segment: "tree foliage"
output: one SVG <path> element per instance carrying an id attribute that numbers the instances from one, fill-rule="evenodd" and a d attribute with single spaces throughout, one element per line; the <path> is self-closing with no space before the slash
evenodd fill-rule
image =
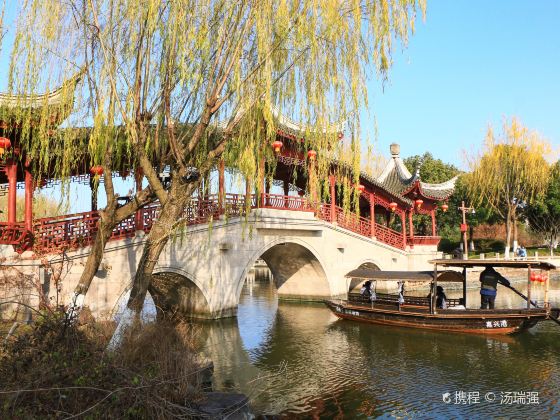
<path id="1" fill-rule="evenodd" d="M 545 192 L 541 195 L 530 205 L 526 208 L 525 213 L 530 229 L 544 239 L 551 248 L 555 247 L 560 239 L 560 160 L 552 166 L 550 173 L 550 178 Z"/>
<path id="2" fill-rule="evenodd" d="M 304 124 L 304 146 L 328 153 L 319 153 L 314 178 L 318 182 L 326 178 L 330 158 L 337 155 L 335 123 L 346 118 L 351 133 L 359 132 L 358 108 L 367 100 L 367 80 L 376 76 L 385 78 L 391 63 L 391 55 L 396 42 L 406 43 L 413 30 L 417 9 L 425 10 L 423 0 L 328 1 L 302 0 L 73 0 L 61 2 L 30 0 L 23 4 L 16 34 L 10 74 L 10 86 L 14 92 L 34 92 L 66 79 L 80 69 L 85 71 L 85 85 L 75 100 L 76 113 L 70 121 L 90 125 L 84 140 L 75 130 L 58 130 L 55 134 L 58 155 L 65 158 L 55 167 L 58 177 L 67 177 L 87 149 L 90 164 L 104 165 L 109 209 L 114 192 L 110 180 L 111 171 L 126 165 L 141 168 L 161 206 L 161 211 L 148 236 L 135 278 L 130 305 L 137 308 L 142 304 L 155 264 L 168 239 L 181 225 L 183 209 L 199 184 L 189 176 L 195 167 L 203 179 L 221 157 L 256 185 L 264 161 L 273 162 L 270 144 L 276 133 L 273 109 Z M 14 117 L 19 122 L 31 155 L 46 169 L 54 151 L 49 109 L 41 113 L 22 112 Z M 359 137 L 352 135 L 349 147 L 354 174 L 346 182 L 356 184 L 360 164 Z M 168 188 L 158 177 L 159 170 L 168 167 L 172 183 Z"/>
<path id="3" fill-rule="evenodd" d="M 403 160 L 409 171 L 413 173 L 419 168 L 421 181 L 429 183 L 442 183 L 460 174 L 459 169 L 454 165 L 446 163 L 439 159 L 434 158 L 431 153 L 427 152 L 422 155 L 417 155 L 409 157 Z M 439 236 L 447 239 L 454 240 L 459 233 L 460 216 L 456 210 L 461 202 L 462 192 L 461 183 L 459 179 L 454 194 L 448 199 L 449 211 L 445 213 L 439 212 L 437 218 L 437 231 Z M 431 235 L 431 218 L 425 215 L 416 215 L 414 218 L 414 226 L 415 232 L 419 232 L 427 235 Z"/>
<path id="4" fill-rule="evenodd" d="M 548 143 L 536 132 L 524 127 L 518 119 L 512 117 L 511 121 L 504 120 L 501 134 L 496 136 L 492 127 L 488 127 L 483 155 L 469 155 L 471 171 L 466 177 L 468 195 L 475 206 L 482 205 L 489 207 L 496 216 L 506 223 L 507 232 L 506 241 L 506 253 L 510 246 L 513 226 L 517 220 L 519 203 L 531 203 L 537 197 L 544 192 L 548 181 L 549 169 L 545 156 L 550 150 Z"/>

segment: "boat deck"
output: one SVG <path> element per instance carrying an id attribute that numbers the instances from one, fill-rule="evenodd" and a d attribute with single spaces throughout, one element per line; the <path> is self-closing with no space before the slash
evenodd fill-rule
<path id="1" fill-rule="evenodd" d="M 434 316 L 452 318 L 459 317 L 463 318 L 467 317 L 480 318 L 481 316 L 492 317 L 501 317 L 505 316 L 512 317 L 526 317 L 529 315 L 541 315 L 547 313 L 545 308 L 518 309 L 437 309 L 437 314 L 430 314 L 429 307 L 424 305 L 404 304 L 399 305 L 391 302 L 375 302 L 371 303 L 351 301 L 344 301 L 343 299 L 342 303 L 346 308 L 360 310 L 372 310 L 385 312 L 415 315 L 416 314 L 424 316 Z"/>

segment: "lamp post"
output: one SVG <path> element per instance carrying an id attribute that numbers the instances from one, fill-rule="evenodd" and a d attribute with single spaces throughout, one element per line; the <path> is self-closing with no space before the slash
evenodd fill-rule
<path id="1" fill-rule="evenodd" d="M 475 211 L 476 210 L 472 207 L 466 207 L 464 201 L 461 202 L 461 207 L 457 207 L 462 213 L 462 219 L 461 230 L 463 237 L 463 259 L 468 259 L 468 251 L 467 236 L 467 232 L 466 211 L 471 211 L 474 215 Z"/>

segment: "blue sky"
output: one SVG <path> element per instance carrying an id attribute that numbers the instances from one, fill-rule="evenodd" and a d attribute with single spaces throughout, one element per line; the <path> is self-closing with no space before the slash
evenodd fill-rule
<path id="1" fill-rule="evenodd" d="M 557 25 L 560 15 L 560 0 L 427 0 L 427 13 L 425 22 L 418 20 L 415 33 L 406 49 L 397 48 L 393 55 L 394 65 L 383 89 L 378 79 L 369 82 L 370 110 L 362 109 L 362 124 L 364 137 L 374 138 L 374 116 L 377 120 L 378 137 L 376 152 L 388 155 L 389 143 L 396 142 L 401 144 L 401 155 L 407 156 L 429 152 L 447 162 L 463 166 L 462 151 L 480 148 L 488 125 L 499 127 L 504 117 L 518 116 L 527 127 L 538 130 L 556 148 L 560 148 L 560 32 Z M 4 48 L 0 57 L 5 64 L 0 66 L 0 88 L 5 86 L 8 48 Z M 7 18 L 8 28 L 14 24 L 16 1 L 7 0 Z M 11 40 L 9 31 L 6 41 Z"/>
<path id="2" fill-rule="evenodd" d="M 419 21 L 406 49 L 396 49 L 393 55 L 394 64 L 383 90 L 378 79 L 369 83 L 370 110 L 362 109 L 362 125 L 364 137 L 374 138 L 374 116 L 377 120 L 378 133 L 376 153 L 387 155 L 390 142 L 401 143 L 401 156 L 409 156 L 429 151 L 436 157 L 463 168 L 463 151 L 472 151 L 481 147 L 488 124 L 499 127 L 504 117 L 518 116 L 527 127 L 538 130 L 556 149 L 560 148 L 560 35 L 558 27 L 560 16 L 560 0 L 427 0 L 428 6 L 425 22 Z M 0 67 L 0 88 L 5 86 L 7 47 L 0 55 L 3 63 Z M 8 27 L 13 24 L 15 1 L 7 0 Z M 100 193 L 100 206 L 105 199 Z"/>
<path id="3" fill-rule="evenodd" d="M 560 1 L 554 0 L 475 0 L 428 0 L 426 22 L 418 22 L 416 34 L 411 38 L 407 49 L 393 53 L 394 65 L 383 91 L 377 81 L 370 82 L 370 118 L 364 110 L 362 126 L 365 132 L 373 133 L 373 116 L 377 117 L 378 135 L 378 149 L 387 155 L 390 142 L 401 143 L 401 154 L 405 156 L 421 154 L 427 151 L 447 162 L 463 166 L 462 151 L 481 148 L 488 123 L 499 128 L 504 117 L 518 116 L 526 126 L 540 132 L 557 149 L 560 145 L 560 34 L 558 23 L 560 16 Z"/>

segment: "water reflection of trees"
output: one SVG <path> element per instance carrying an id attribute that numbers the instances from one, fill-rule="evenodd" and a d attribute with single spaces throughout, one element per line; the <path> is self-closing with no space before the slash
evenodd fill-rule
<path id="1" fill-rule="evenodd" d="M 308 416 L 334 417 L 342 414 L 351 418 L 359 415 L 374 416 L 391 413 L 398 416 L 465 415 L 461 408 L 442 405 L 441 393 L 462 390 L 483 392 L 492 391 L 538 391 L 543 401 L 538 412 L 548 415 L 556 413 L 553 391 L 560 386 L 558 359 L 558 341 L 560 329 L 551 323 L 545 324 L 517 336 L 486 336 L 440 333 L 412 329 L 388 327 L 338 320 L 322 305 L 280 302 L 275 316 L 268 329 L 263 329 L 257 347 L 247 351 L 236 319 L 205 323 L 207 353 L 215 363 L 215 385 L 220 389 L 236 389 L 249 395 L 258 413 L 304 414 Z M 484 408 L 485 414 L 506 415 L 511 409 L 511 415 L 530 414 L 535 407 L 526 406 L 502 407 L 482 405 L 468 408 L 475 414 Z M 267 296 L 258 304 L 276 304 L 275 297 Z M 253 290 L 255 294 L 263 293 L 257 280 Z M 243 328 L 251 328 L 252 323 L 239 320 Z M 249 316 L 260 316 L 257 307 Z M 284 362 L 286 370 L 278 371 Z"/>

